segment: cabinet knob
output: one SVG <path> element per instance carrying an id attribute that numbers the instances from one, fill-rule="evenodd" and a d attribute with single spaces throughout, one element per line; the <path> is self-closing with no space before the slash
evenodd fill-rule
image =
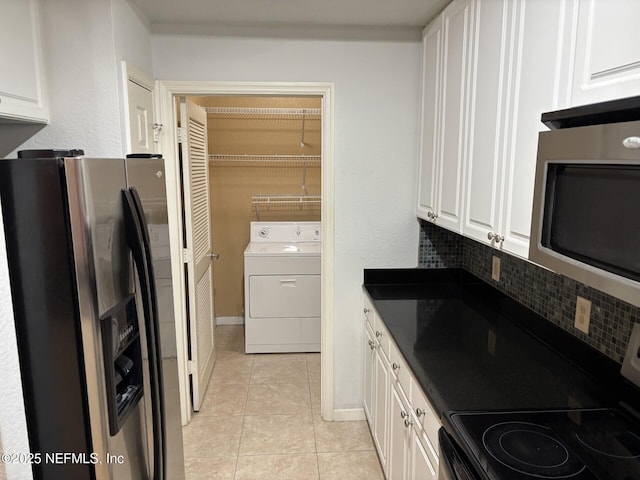
<path id="1" fill-rule="evenodd" d="M 409 415 L 406 411 L 402 411 L 401 410 L 400 415 L 402 419 L 406 419 Z"/>
<path id="2" fill-rule="evenodd" d="M 375 334 L 376 337 L 378 338 L 382 336 L 384 334 L 380 331 L 376 331 Z"/>
<path id="3" fill-rule="evenodd" d="M 496 233 L 492 232 L 488 232 L 487 237 L 488 239 L 493 241 L 496 243 L 501 243 L 503 240 L 504 242 L 504 236 L 502 236 Z"/>
<path id="4" fill-rule="evenodd" d="M 369 340 L 368 343 L 371 350 L 375 349 L 375 343 L 371 340 Z"/>
<path id="5" fill-rule="evenodd" d="M 394 362 L 392 365 L 392 369 L 395 371 L 399 370 L 400 366 L 400 365 Z"/>
<path id="6" fill-rule="evenodd" d="M 412 420 L 408 419 L 405 419 L 404 422 L 405 427 L 408 428 L 413 425 L 413 424 Z"/>
<path id="7" fill-rule="evenodd" d="M 367 314 L 370 312 L 370 309 L 366 307 L 364 309 L 364 313 Z"/>
<path id="8" fill-rule="evenodd" d="M 423 409 L 419 408 L 417 408 L 416 411 L 416 416 L 419 418 L 426 413 L 425 412 Z"/>
<path id="9" fill-rule="evenodd" d="M 433 218 L 433 212 L 429 211 L 428 213 L 427 211 L 427 216 L 429 219 Z"/>

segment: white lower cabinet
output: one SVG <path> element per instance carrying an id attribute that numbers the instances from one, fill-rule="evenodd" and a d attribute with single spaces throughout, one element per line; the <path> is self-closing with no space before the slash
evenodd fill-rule
<path id="1" fill-rule="evenodd" d="M 374 364 L 374 406 L 371 425 L 372 429 L 374 442 L 379 454 L 381 464 L 386 473 L 387 469 L 388 435 L 389 397 L 389 377 L 388 362 L 384 356 L 380 348 L 376 348 L 376 352 Z"/>
<path id="2" fill-rule="evenodd" d="M 407 459 L 410 449 L 411 430 L 409 409 L 402 397 L 404 397 L 399 388 L 395 383 L 391 385 L 390 393 L 391 397 L 390 405 L 389 432 L 389 450 L 387 479 L 392 480 L 402 480 L 407 478 Z"/>
<path id="3" fill-rule="evenodd" d="M 364 405 L 365 414 L 369 424 L 375 446 L 379 454 L 380 462 L 386 475 L 387 468 L 388 434 L 387 426 L 389 405 L 389 398 L 388 389 L 378 388 L 378 386 L 389 384 L 389 363 L 379 341 L 380 335 L 376 336 L 373 329 L 376 321 L 376 314 L 369 299 L 365 296 L 364 318 L 365 330 L 365 377 L 364 388 L 365 392 Z"/>
<path id="4" fill-rule="evenodd" d="M 365 325 L 365 364 L 364 369 L 365 369 L 364 392 L 364 409 L 367 420 L 371 423 L 372 421 L 373 401 L 374 403 L 373 375 L 374 363 L 376 354 L 374 338 L 369 327 Z"/>
<path id="5" fill-rule="evenodd" d="M 431 461 L 427 452 L 429 448 L 425 446 L 420 435 L 416 429 L 411 429 L 410 448 L 410 461 L 407 478 L 411 480 L 418 480 L 427 479 L 436 480 L 438 475 L 437 468 L 437 464 L 435 464 Z"/>
<path id="6" fill-rule="evenodd" d="M 371 302 L 365 292 L 365 354 L 364 409 L 385 476 L 386 480 L 436 480 L 438 467 L 437 432 L 441 425 L 439 418 L 427 400 L 418 383 L 407 366 L 395 343 L 390 338 L 381 318 L 374 309 Z"/>

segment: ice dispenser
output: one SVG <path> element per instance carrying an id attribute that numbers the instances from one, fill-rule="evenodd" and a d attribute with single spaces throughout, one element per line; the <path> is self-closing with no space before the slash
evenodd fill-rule
<path id="1" fill-rule="evenodd" d="M 134 409 L 143 394 L 142 357 L 141 352 L 140 333 L 134 295 L 131 294 L 101 317 L 101 324 L 109 421 L 110 433 L 113 436 L 117 434 L 129 415 Z"/>

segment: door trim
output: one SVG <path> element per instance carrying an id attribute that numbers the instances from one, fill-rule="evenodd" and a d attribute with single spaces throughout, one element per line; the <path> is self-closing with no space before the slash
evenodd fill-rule
<path id="1" fill-rule="evenodd" d="M 300 82 L 222 82 L 200 81 L 166 81 L 158 80 L 154 91 L 157 123 L 162 124 L 162 133 L 159 140 L 159 150 L 165 157 L 169 223 L 174 291 L 174 302 L 176 318 L 183 318 L 186 302 L 182 257 L 182 223 L 176 116 L 175 96 L 231 95 L 308 96 L 319 96 L 322 100 L 322 193 L 321 218 L 322 222 L 321 341 L 321 412 L 323 420 L 334 421 L 333 382 L 334 331 L 334 247 L 335 219 L 334 180 L 335 176 L 334 151 L 334 84 L 327 82 L 318 83 Z M 176 338 L 178 349 L 179 377 L 181 396 L 182 424 L 186 425 L 190 421 L 191 415 L 189 398 L 184 398 L 188 379 L 187 366 L 187 335 L 185 322 L 177 322 Z"/>

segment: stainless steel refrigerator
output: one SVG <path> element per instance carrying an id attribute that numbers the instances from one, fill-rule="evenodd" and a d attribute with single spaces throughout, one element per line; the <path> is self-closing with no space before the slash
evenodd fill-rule
<path id="1" fill-rule="evenodd" d="M 169 480 L 184 479 L 184 461 L 181 429 L 164 167 L 162 158 L 97 159 L 84 157 L 82 151 L 21 151 L 21 158 L 0 160 L 0 191 L 29 440 L 34 479 L 58 479 Z"/>

